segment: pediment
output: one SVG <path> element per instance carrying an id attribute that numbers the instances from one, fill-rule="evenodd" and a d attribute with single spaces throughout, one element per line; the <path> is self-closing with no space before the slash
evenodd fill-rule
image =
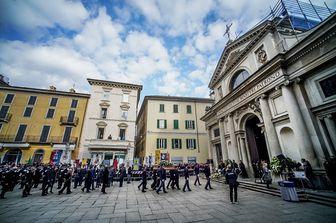
<path id="1" fill-rule="evenodd" d="M 272 26 L 270 22 L 267 21 L 249 31 L 241 37 L 230 43 L 225 47 L 209 84 L 209 88 L 213 89 L 214 85 L 220 80 L 223 75 L 229 71 L 243 59 L 252 49 L 260 40 L 264 35 Z"/>

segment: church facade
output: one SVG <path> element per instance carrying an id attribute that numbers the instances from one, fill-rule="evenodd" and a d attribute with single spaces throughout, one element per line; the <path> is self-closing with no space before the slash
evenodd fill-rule
<path id="1" fill-rule="evenodd" d="M 266 21 L 255 27 L 237 39 L 228 43 L 225 47 L 209 84 L 215 103 L 201 119 L 206 122 L 207 131 L 209 138 L 209 158 L 213 159 L 215 167 L 221 160 L 242 160 L 248 170 L 252 173 L 252 164 L 262 160 L 269 161 L 274 157 L 281 154 L 298 162 L 303 158 L 310 162 L 315 172 L 324 173 L 323 162 L 328 158 L 336 155 L 336 21 L 336 14 L 334 13 L 325 20 L 313 28 L 305 31 L 292 30 L 275 20 Z"/>

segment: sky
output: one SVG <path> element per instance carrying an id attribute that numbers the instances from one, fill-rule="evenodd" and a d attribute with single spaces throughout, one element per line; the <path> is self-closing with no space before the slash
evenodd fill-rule
<path id="1" fill-rule="evenodd" d="M 11 85 L 48 89 L 50 85 L 54 85 L 58 90 L 68 91 L 73 86 L 77 92 L 89 93 L 90 89 L 87 78 L 115 81 L 143 85 L 142 98 L 147 95 L 161 95 L 199 97 L 209 97 L 208 84 L 222 52 L 228 40 L 224 35 L 227 25 L 232 23 L 230 31 L 231 36 L 235 38 L 247 31 L 270 12 L 270 7 L 275 5 L 276 0 L 122 0 L 87 0 L 77 1 L 55 0 L 50 1 L 42 0 L 0 0 L 0 73 L 8 77 Z M 328 5 L 335 6 L 335 0 L 327 0 Z M 314 2 L 322 2 L 318 0 L 310 0 Z"/>

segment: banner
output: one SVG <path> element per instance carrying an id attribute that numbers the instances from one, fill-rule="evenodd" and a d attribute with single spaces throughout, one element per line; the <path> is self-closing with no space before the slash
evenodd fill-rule
<path id="1" fill-rule="evenodd" d="M 155 150 L 155 164 L 160 164 L 161 154 L 160 150 Z"/>
<path id="2" fill-rule="evenodd" d="M 161 160 L 167 161 L 171 160 L 169 158 L 169 153 L 161 153 Z"/>
<path id="3" fill-rule="evenodd" d="M 134 158 L 133 161 L 133 170 L 139 170 L 139 160 L 140 162 L 139 158 Z"/>

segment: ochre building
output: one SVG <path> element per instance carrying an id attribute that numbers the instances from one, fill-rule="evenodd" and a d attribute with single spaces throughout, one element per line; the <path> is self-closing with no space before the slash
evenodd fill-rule
<path id="1" fill-rule="evenodd" d="M 78 153 L 78 146 L 89 96 L 88 94 L 75 93 L 72 88 L 70 92 L 58 91 L 52 86 L 50 90 L 2 85 L 0 88 L 0 153 L 1 162 L 8 162 L 25 164 L 34 162 L 41 163 L 69 163 L 73 160 L 77 159 Z"/>

